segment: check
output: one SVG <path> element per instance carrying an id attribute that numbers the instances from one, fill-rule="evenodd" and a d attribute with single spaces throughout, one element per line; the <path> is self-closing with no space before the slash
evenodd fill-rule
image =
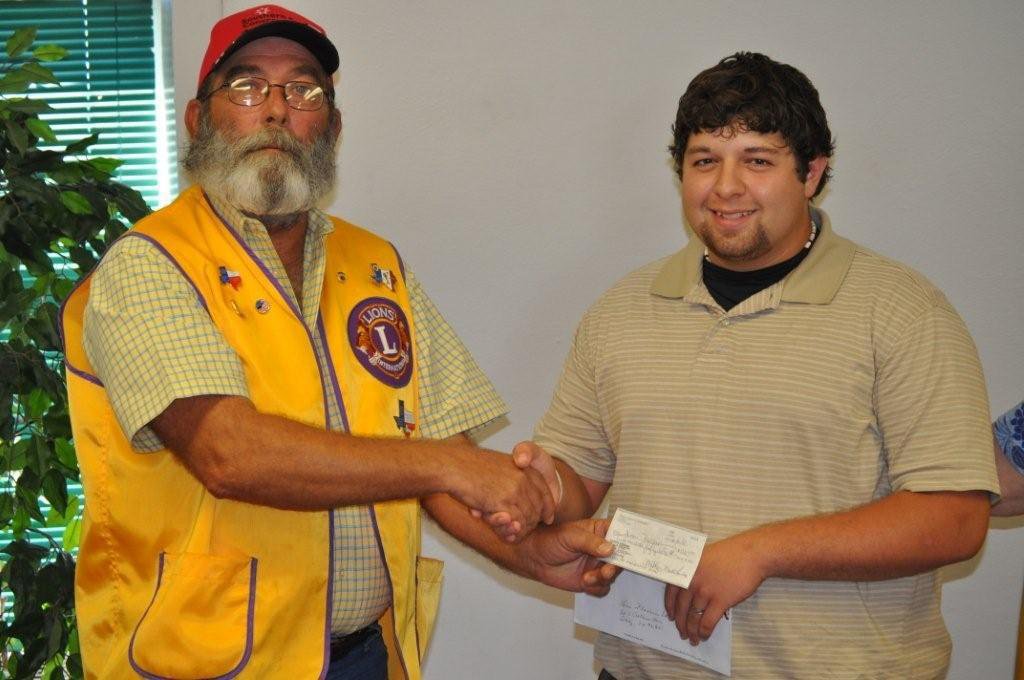
<path id="1" fill-rule="evenodd" d="M 689 586 L 707 539 L 706 535 L 623 509 L 617 508 L 605 537 L 615 545 L 615 553 L 604 561 L 629 570 L 668 583 L 685 588 Z"/>

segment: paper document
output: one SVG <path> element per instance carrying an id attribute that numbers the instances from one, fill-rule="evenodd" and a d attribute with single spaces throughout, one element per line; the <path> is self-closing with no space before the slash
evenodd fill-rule
<path id="1" fill-rule="evenodd" d="M 624 570 L 614 582 L 608 595 L 600 598 L 580 593 L 575 596 L 575 622 L 695 663 L 727 676 L 731 675 L 731 654 L 732 620 L 723 616 L 709 639 L 696 646 L 681 638 L 673 621 L 667 618 L 664 605 L 664 583 Z"/>
<path id="2" fill-rule="evenodd" d="M 616 545 L 614 555 L 603 561 L 686 589 L 689 585 L 707 539 L 706 535 L 663 522 L 643 515 L 618 508 L 613 517 L 605 538 Z"/>

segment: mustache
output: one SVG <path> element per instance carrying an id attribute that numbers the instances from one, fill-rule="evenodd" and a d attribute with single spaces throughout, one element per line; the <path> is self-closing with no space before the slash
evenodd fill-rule
<path id="1" fill-rule="evenodd" d="M 308 151 L 308 147 L 285 131 L 278 128 L 265 128 L 237 140 L 233 143 L 237 156 L 242 157 L 267 148 L 274 148 L 282 151 L 298 159 L 303 157 L 304 152 Z"/>

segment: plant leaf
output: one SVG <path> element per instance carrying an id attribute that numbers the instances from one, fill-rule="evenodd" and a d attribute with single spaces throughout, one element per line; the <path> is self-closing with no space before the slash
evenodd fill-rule
<path id="1" fill-rule="evenodd" d="M 29 74 L 34 82 L 48 83 L 49 84 L 60 85 L 60 82 L 49 68 L 43 66 L 35 62 L 27 62 L 22 64 L 20 68 Z"/>
<path id="2" fill-rule="evenodd" d="M 98 134 L 94 133 L 93 134 L 78 140 L 68 145 L 65 149 L 65 153 L 69 154 L 80 153 L 86 150 L 90 146 L 98 141 Z"/>
<path id="3" fill-rule="evenodd" d="M 8 555 L 12 558 L 18 558 L 26 560 L 33 566 L 37 565 L 49 554 L 47 549 L 24 540 L 18 540 L 10 543 L 3 547 L 0 552 Z"/>
<path id="4" fill-rule="evenodd" d="M 80 546 L 82 519 L 76 517 L 67 523 L 63 536 L 63 550 L 70 551 Z"/>
<path id="5" fill-rule="evenodd" d="M 0 94 L 24 93 L 32 82 L 31 76 L 20 67 L 7 72 L 0 80 Z"/>
<path id="6" fill-rule="evenodd" d="M 95 169 L 107 175 L 111 175 L 114 171 L 124 163 L 122 160 L 108 157 L 94 157 L 84 161 L 84 162 Z"/>
<path id="7" fill-rule="evenodd" d="M 28 48 L 35 39 L 37 32 L 37 27 L 23 27 L 15 31 L 6 42 L 6 48 L 7 56 L 12 59 L 18 56 Z"/>
<path id="8" fill-rule="evenodd" d="M 59 45 L 53 44 L 45 44 L 37 47 L 33 50 L 33 56 L 40 61 L 46 62 L 57 61 L 65 58 L 68 54 L 68 50 Z"/>
<path id="9" fill-rule="evenodd" d="M 76 520 L 81 507 L 81 497 L 78 495 L 69 495 L 69 500 L 64 515 L 64 526 L 68 526 L 72 522 Z"/>
<path id="10" fill-rule="evenodd" d="M 54 443 L 54 447 L 58 460 L 70 469 L 77 469 L 77 460 L 74 447 L 67 439 L 57 439 Z"/>
<path id="11" fill-rule="evenodd" d="M 19 124 L 8 119 L 4 119 L 4 125 L 7 130 L 8 136 L 11 142 L 18 151 L 20 153 L 24 154 L 28 147 L 28 136 L 26 130 Z"/>
<path id="12" fill-rule="evenodd" d="M 40 112 L 52 110 L 51 106 L 43 100 L 23 97 L 19 98 L 5 99 L 4 106 L 10 110 L 31 114 L 36 114 Z"/>
<path id="13" fill-rule="evenodd" d="M 40 510 L 38 502 L 39 498 L 41 482 L 37 474 L 30 468 L 26 467 L 22 472 L 16 485 L 16 493 L 18 504 L 18 509 L 24 511 L 32 518 L 45 523 L 45 518 Z"/>
<path id="14" fill-rule="evenodd" d="M 43 495 L 50 503 L 54 510 L 62 515 L 66 512 L 68 501 L 68 494 L 65 479 L 57 470 L 51 468 L 47 472 L 42 481 L 42 491 Z"/>
<path id="15" fill-rule="evenodd" d="M 0 526 L 6 526 L 13 517 L 14 513 L 14 497 L 9 493 L 3 493 L 0 497 Z"/>
<path id="16" fill-rule="evenodd" d="M 48 123 L 38 118 L 28 118 L 25 122 L 26 127 L 37 137 L 48 142 L 58 142 L 57 137 L 51 128 Z"/>
<path id="17" fill-rule="evenodd" d="M 83 195 L 76 191 L 60 191 L 60 199 L 62 203 L 71 213 L 79 215 L 90 215 L 94 213 L 89 202 Z"/>
<path id="18" fill-rule="evenodd" d="M 59 278 L 53 282 L 50 289 L 51 293 L 58 302 L 63 302 L 73 289 L 75 283 L 71 280 L 66 278 Z"/>
<path id="19" fill-rule="evenodd" d="M 28 418 L 33 419 L 37 419 L 41 417 L 46 410 L 53 402 L 52 398 L 42 389 L 36 388 L 31 391 L 27 398 L 23 399 L 22 402 L 26 409 Z"/>

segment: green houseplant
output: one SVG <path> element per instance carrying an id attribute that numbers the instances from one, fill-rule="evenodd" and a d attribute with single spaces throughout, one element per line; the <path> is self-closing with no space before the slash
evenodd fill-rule
<path id="1" fill-rule="evenodd" d="M 51 107 L 32 93 L 60 86 L 57 77 L 44 63 L 62 60 L 68 52 L 57 45 L 34 46 L 35 28 L 19 29 L 7 39 L 0 63 L 0 537 L 0 583 L 5 601 L 0 626 L 0 676 L 16 678 L 82 676 L 74 617 L 73 578 L 80 519 L 80 499 L 67 491 L 80 477 L 71 437 L 58 326 L 59 307 L 82 274 L 90 270 L 109 245 L 133 222 L 150 211 L 139 193 L 111 179 L 120 161 L 85 154 L 97 138 L 96 134 L 63 146 L 41 115 Z M 48 536 L 43 527 L 64 527 L 62 543 Z"/>

